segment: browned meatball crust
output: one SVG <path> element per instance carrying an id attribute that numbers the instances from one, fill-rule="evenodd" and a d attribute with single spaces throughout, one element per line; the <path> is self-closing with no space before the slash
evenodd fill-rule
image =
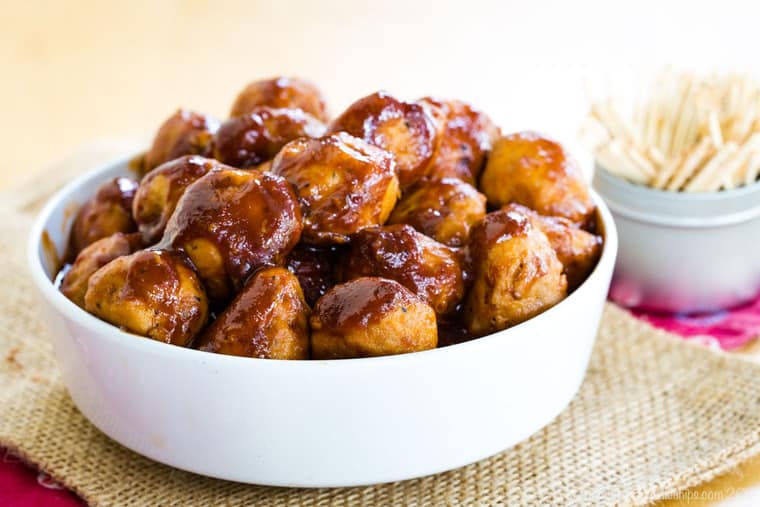
<path id="1" fill-rule="evenodd" d="M 521 205 L 512 203 L 503 209 L 514 210 L 530 216 L 533 224 L 545 234 L 557 254 L 559 260 L 563 265 L 568 282 L 568 290 L 574 290 L 585 280 L 596 265 L 600 256 L 602 247 L 602 238 L 578 228 L 566 218 L 543 216 Z"/>
<path id="2" fill-rule="evenodd" d="M 250 83 L 238 95 L 231 109 L 230 116 L 241 116 L 249 113 L 259 106 L 266 106 L 274 108 L 285 108 L 300 109 L 313 116 L 324 123 L 329 120 L 325 101 L 321 92 L 310 82 L 299 78 L 277 77 L 271 79 L 261 80 Z"/>
<path id="3" fill-rule="evenodd" d="M 272 162 L 271 172 L 282 176 L 293 186 L 303 207 L 304 215 L 304 241 L 316 245 L 340 244 L 348 242 L 351 235 L 367 227 L 385 223 L 398 197 L 398 181 L 394 171 L 394 164 L 390 154 L 362 140 L 343 133 L 338 133 L 315 139 L 300 138 L 286 145 Z"/>
<path id="4" fill-rule="evenodd" d="M 432 308 L 403 286 L 395 281 L 379 278 L 363 277 L 332 287 L 317 303 L 310 321 L 312 330 L 311 339 L 312 359 L 336 359 L 399 354 L 436 348 L 437 342 L 436 316 Z"/>
<path id="5" fill-rule="evenodd" d="M 112 235 L 118 232 L 129 233 L 136 231 L 136 225 L 131 214 L 132 202 L 138 187 L 137 181 L 127 178 L 120 177 L 109 181 L 100 186 L 93 197 L 83 204 L 79 210 L 72 225 L 70 236 L 70 256 L 75 256 L 87 246 L 98 240 Z"/>
<path id="6" fill-rule="evenodd" d="M 487 156 L 500 133 L 499 129 L 487 115 L 466 103 L 455 100 L 445 101 L 427 97 L 420 101 L 430 107 L 439 135 L 439 140 L 428 176 L 436 178 L 456 177 L 474 186 L 484 166 Z"/>
<path id="7" fill-rule="evenodd" d="M 311 306 L 330 288 L 335 284 L 334 270 L 338 256 L 336 247 L 320 248 L 311 246 L 302 242 L 291 251 L 286 260 L 286 266 L 298 279 L 303 290 L 306 302 Z"/>
<path id="8" fill-rule="evenodd" d="M 480 190 L 487 196 L 489 204 L 494 207 L 500 207 L 513 202 L 524 205 L 543 215 L 563 217 L 578 225 L 586 225 L 592 217 L 595 207 L 578 165 L 559 143 L 533 132 L 521 132 L 503 137 L 496 141 L 480 181 Z"/>
<path id="9" fill-rule="evenodd" d="M 206 323 L 208 315 L 208 303 L 204 289 L 184 253 L 161 250 L 142 250 L 130 255 L 116 258 L 95 272 L 90 278 L 85 298 L 85 307 L 88 312 L 125 330 L 163 342 L 183 346 L 187 345 Z"/>
<path id="10" fill-rule="evenodd" d="M 89 279 L 93 273 L 117 257 L 128 255 L 142 247 L 141 235 L 134 233 L 130 234 L 116 233 L 108 237 L 103 238 L 85 247 L 77 256 L 74 262 L 66 272 L 61 282 L 60 289 L 63 294 L 80 307 L 84 308 L 84 299 Z"/>
<path id="11" fill-rule="evenodd" d="M 473 282 L 466 301 L 464 317 L 470 334 L 479 336 L 495 332 L 518 324 L 538 314 L 562 300 L 567 294 L 567 281 L 563 271 L 563 267 L 545 234 L 533 225 L 528 215 L 515 210 L 501 210 L 488 214 L 472 231 L 469 246 L 473 269 Z"/>
<path id="12" fill-rule="evenodd" d="M 187 187 L 213 169 L 222 167 L 217 161 L 194 155 L 188 155 L 170 161 L 154 169 L 143 178 L 132 203 L 132 213 L 135 220 L 146 244 L 152 244 L 161 238 L 167 223 L 175 208 L 177 203 Z"/>
<path id="13" fill-rule="evenodd" d="M 330 132 L 346 132 L 392 153 L 396 160 L 399 182 L 402 188 L 409 186 L 425 175 L 429 169 L 437 141 L 437 131 L 426 107 L 418 103 L 401 101 L 384 92 L 378 92 L 354 102 L 344 113 L 334 120 L 329 127 Z"/>
<path id="14" fill-rule="evenodd" d="M 471 185 L 455 178 L 433 179 L 426 176 L 404 194 L 392 212 L 388 224 L 409 224 L 422 233 L 433 238 L 437 241 L 451 247 L 460 247 L 466 245 L 471 227 L 486 215 L 486 197 Z"/>
<path id="15" fill-rule="evenodd" d="M 241 291 L 230 304 L 201 336 L 198 343 L 198 348 L 205 351 L 231 355 L 271 359 L 309 359 L 309 339 L 308 320 L 310 311 L 296 277 L 285 268 L 262 268 L 252 276 Z"/>
<path id="16" fill-rule="evenodd" d="M 224 302 L 241 289 L 248 276 L 257 269 L 264 266 L 281 265 L 292 248 L 298 243 L 302 227 L 300 206 L 289 184 L 281 177 L 268 173 L 225 168 L 211 171 L 187 188 L 167 224 L 161 245 L 183 249 L 193 262 L 212 300 L 216 302 Z"/>
<path id="17" fill-rule="evenodd" d="M 184 155 L 206 155 L 210 153 L 211 144 L 214 134 L 219 126 L 219 121 L 210 116 L 183 109 L 179 109 L 161 125 L 148 152 L 144 156 L 142 169 L 144 174 L 164 163 Z"/>
<path id="18" fill-rule="evenodd" d="M 397 281 L 430 305 L 440 316 L 454 311 L 464 295 L 464 285 L 462 271 L 458 256 L 449 248 L 418 232 L 408 225 L 398 225 L 368 228 L 356 234 L 352 239 L 350 248 L 339 265 L 340 276 L 343 281 L 366 276 L 381 277 Z"/>
<path id="19" fill-rule="evenodd" d="M 260 105 L 248 113 L 228 119 L 220 127 L 215 136 L 214 143 L 214 158 L 228 165 L 240 168 L 251 168 L 273 158 L 286 143 L 301 137 L 321 137 L 325 131 L 325 125 L 309 114 L 300 109 L 275 109 Z"/>

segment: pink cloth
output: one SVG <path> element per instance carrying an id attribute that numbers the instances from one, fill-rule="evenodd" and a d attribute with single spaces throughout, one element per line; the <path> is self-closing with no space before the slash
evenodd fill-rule
<path id="1" fill-rule="evenodd" d="M 744 306 L 711 314 L 690 316 L 653 314 L 633 309 L 633 314 L 655 326 L 716 349 L 733 350 L 760 336 L 760 293 L 754 301 Z M 56 483 L 48 476 L 30 467 L 9 451 L 0 447 L 0 506 L 11 505 L 21 507 L 80 507 L 84 504 L 79 498 Z"/>
<path id="2" fill-rule="evenodd" d="M 85 504 L 76 496 L 51 479 L 47 474 L 38 471 L 24 463 L 20 458 L 8 450 L 0 448 L 0 500 L 0 506 L 35 507 L 81 507 Z"/>
<path id="3" fill-rule="evenodd" d="M 629 307 L 635 316 L 657 327 L 681 336 L 685 339 L 701 343 L 712 348 L 723 350 L 735 350 L 760 336 L 760 292 L 752 302 L 731 309 L 708 313 L 690 315 L 658 313 L 637 308 L 645 305 L 640 293 L 631 286 L 619 280 L 613 282 L 608 295 L 609 299 L 625 307 Z"/>
<path id="4" fill-rule="evenodd" d="M 725 350 L 735 350 L 760 336 L 760 293 L 753 302 L 735 308 L 712 313 L 691 315 L 667 314 L 657 314 L 639 310 L 631 311 L 637 317 L 657 327 L 681 336 L 688 340 L 697 341 L 713 348 Z"/>

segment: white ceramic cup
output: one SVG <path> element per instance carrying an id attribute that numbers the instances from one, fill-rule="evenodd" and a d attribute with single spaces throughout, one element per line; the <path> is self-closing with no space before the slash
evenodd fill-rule
<path id="1" fill-rule="evenodd" d="M 620 234 L 620 247 L 611 297 L 621 305 L 658 311 L 686 313 L 724 309 L 752 300 L 760 290 L 760 182 L 734 190 L 704 193 L 677 192 L 658 190 L 631 183 L 597 166 L 592 184 L 611 209 Z"/>

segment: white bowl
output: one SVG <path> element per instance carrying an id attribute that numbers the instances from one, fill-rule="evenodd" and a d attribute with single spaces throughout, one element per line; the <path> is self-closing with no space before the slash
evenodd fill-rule
<path id="1" fill-rule="evenodd" d="M 663 191 L 631 183 L 598 166 L 594 175 L 593 185 L 611 209 L 619 231 L 620 251 L 617 259 L 611 297 L 621 305 L 658 311 L 688 313 L 724 309 L 752 300 L 760 289 L 760 183 L 728 191 L 697 193 Z"/>
<path id="2" fill-rule="evenodd" d="M 599 197 L 594 195 L 606 241 L 600 261 L 588 279 L 564 301 L 540 315 L 511 329 L 458 345 L 406 355 L 344 360 L 277 361 L 220 355 L 173 346 L 125 333 L 78 308 L 53 287 L 45 234 L 62 253 L 72 218 L 69 207 L 90 197 L 102 181 L 129 173 L 125 159 L 86 174 L 61 190 L 43 209 L 31 233 L 28 253 L 32 276 L 39 290 L 61 372 L 75 405 L 95 426 L 116 441 L 142 455 L 174 467 L 218 478 L 266 485 L 314 487 L 365 485 L 413 478 L 456 468 L 483 459 L 517 444 L 550 422 L 571 401 L 583 379 L 612 274 L 617 246 L 616 230 L 609 212 Z"/>

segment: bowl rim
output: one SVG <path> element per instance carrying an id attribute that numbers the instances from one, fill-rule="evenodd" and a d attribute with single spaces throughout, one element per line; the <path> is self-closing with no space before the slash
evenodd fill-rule
<path id="1" fill-rule="evenodd" d="M 49 199 L 36 217 L 27 240 L 27 261 L 32 278 L 41 296 L 60 314 L 101 337 L 120 346 L 136 349 L 141 353 L 160 355 L 170 359 L 183 357 L 187 360 L 206 360 L 229 364 L 239 364 L 279 365 L 287 368 L 322 367 L 327 364 L 351 367 L 359 361 L 363 364 L 376 363 L 393 363 L 416 361 L 437 355 L 448 354 L 464 348 L 482 347 L 494 340 L 506 338 L 510 331 L 527 327 L 538 321 L 551 318 L 558 310 L 581 298 L 581 294 L 589 290 L 590 282 L 606 276 L 604 266 L 608 266 L 610 273 L 614 265 L 618 247 L 618 234 L 611 212 L 599 194 L 590 187 L 589 192 L 595 204 L 603 229 L 603 245 L 600 257 L 592 271 L 579 287 L 557 304 L 538 315 L 510 328 L 460 343 L 433 349 L 402 354 L 372 357 L 337 359 L 276 360 L 210 353 L 187 347 L 174 346 L 125 331 L 90 314 L 65 297 L 55 286 L 43 267 L 44 259 L 39 254 L 53 211 L 61 206 L 75 191 L 92 183 L 103 173 L 113 170 L 118 166 L 127 166 L 134 154 L 105 163 L 85 172 L 62 187 Z"/>

